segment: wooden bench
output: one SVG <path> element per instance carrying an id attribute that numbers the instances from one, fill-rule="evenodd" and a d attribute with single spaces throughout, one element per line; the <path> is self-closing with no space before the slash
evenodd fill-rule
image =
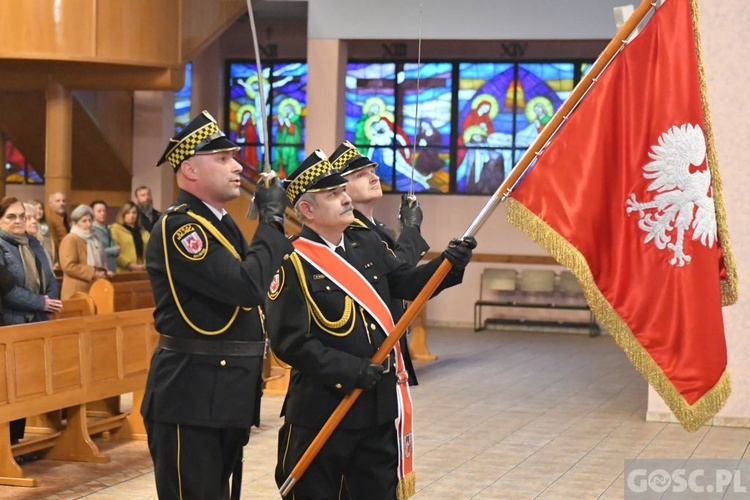
<path id="1" fill-rule="evenodd" d="M 36 480 L 24 477 L 23 472 L 14 459 L 14 455 L 38 452 L 48 459 L 96 462 L 109 462 L 109 457 L 100 453 L 90 436 L 107 431 L 120 438 L 144 438 L 145 431 L 139 411 L 140 399 L 134 398 L 132 411 L 98 419 L 87 419 L 87 403 L 131 392 L 140 392 L 144 388 L 151 356 L 158 340 L 153 325 L 153 309 L 143 309 L 134 311 L 98 315 L 3 327 L 0 339 L 0 485 L 34 486 Z M 9 422 L 29 415 L 42 414 L 65 408 L 67 417 L 65 427 L 48 434 L 27 436 L 20 443 L 10 446 Z"/>
<path id="2" fill-rule="evenodd" d="M 148 279 L 135 279 L 126 272 L 121 275 L 117 275 L 111 280 L 97 280 L 92 284 L 89 294 L 96 304 L 98 314 L 147 308 L 155 305 L 151 286 Z M 142 276 L 145 273 L 136 273 Z"/>

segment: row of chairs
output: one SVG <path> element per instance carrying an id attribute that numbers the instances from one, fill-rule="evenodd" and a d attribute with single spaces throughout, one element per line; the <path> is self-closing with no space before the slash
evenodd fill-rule
<path id="1" fill-rule="evenodd" d="M 558 293 L 568 296 L 582 296 L 583 292 L 576 278 L 570 271 L 564 270 L 558 274 L 554 270 L 524 269 L 519 272 L 514 269 L 497 269 L 487 268 L 482 274 L 482 289 L 500 292 L 514 292 L 518 291 L 533 294 L 549 294 Z"/>

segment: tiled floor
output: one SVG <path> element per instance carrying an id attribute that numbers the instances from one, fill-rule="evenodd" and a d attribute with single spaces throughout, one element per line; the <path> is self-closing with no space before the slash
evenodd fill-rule
<path id="1" fill-rule="evenodd" d="M 440 357 L 436 362 L 418 364 L 419 386 L 413 389 L 416 411 L 417 493 L 414 500 L 505 499 L 552 499 L 623 498 L 623 460 L 633 458 L 749 458 L 750 429 L 707 427 L 690 434 L 675 424 L 644 422 L 647 386 L 609 336 L 595 338 L 559 333 L 527 333 L 487 331 L 476 334 L 468 330 L 432 328 L 429 337 L 430 349 Z M 102 465 L 65 463 L 41 460 L 24 467 L 30 476 L 39 478 L 38 489 L 0 487 L 1 498 L 35 498 L 107 500 L 156 498 L 150 461 L 145 443 L 100 443 L 100 447 L 112 455 L 112 463 Z M 255 432 L 245 450 L 243 498 L 264 500 L 279 498 L 273 478 L 280 397 L 265 397 L 263 404 L 263 427 Z"/>

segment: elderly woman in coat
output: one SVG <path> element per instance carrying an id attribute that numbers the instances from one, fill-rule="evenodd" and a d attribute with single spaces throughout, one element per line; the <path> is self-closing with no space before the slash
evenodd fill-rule
<path id="1" fill-rule="evenodd" d="M 58 298 L 59 291 L 58 284 L 41 243 L 35 237 L 29 237 L 26 232 L 26 212 L 23 204 L 15 198 L 7 196 L 0 200 L 0 266 L 4 266 L 13 277 L 14 285 L 3 297 L 3 324 L 8 325 L 20 324 L 49 320 L 49 314 L 62 311 L 62 303 Z M 25 418 L 10 422 L 11 443 L 17 442 L 24 436 Z"/>
<path id="2" fill-rule="evenodd" d="M 106 258 L 103 246 L 95 231 L 92 231 L 93 211 L 88 205 L 80 205 L 71 212 L 70 217 L 72 224 L 70 233 L 62 239 L 59 249 L 59 259 L 61 268 L 63 272 L 62 298 L 67 299 L 77 292 L 88 292 L 94 280 L 108 277 Z"/>

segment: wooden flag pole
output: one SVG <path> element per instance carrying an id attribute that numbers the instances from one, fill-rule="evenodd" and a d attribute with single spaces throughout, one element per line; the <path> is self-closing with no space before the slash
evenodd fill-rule
<path id="1" fill-rule="evenodd" d="M 639 6 L 610 42 L 594 64 L 588 74 L 582 79 L 519 161 L 466 231 L 464 237 L 475 236 L 500 202 L 505 200 L 533 160 L 537 156 L 596 81 L 598 77 L 616 55 L 642 21 L 655 5 L 651 0 L 643 0 Z M 287 496 L 299 480 L 362 392 L 362 389 L 355 389 L 343 398 L 298 462 L 279 490 L 282 497 Z M 446 259 L 441 264 L 427 283 L 408 308 L 372 358 L 372 362 L 378 364 L 383 362 L 408 327 L 425 305 L 452 267 L 451 263 Z"/>

